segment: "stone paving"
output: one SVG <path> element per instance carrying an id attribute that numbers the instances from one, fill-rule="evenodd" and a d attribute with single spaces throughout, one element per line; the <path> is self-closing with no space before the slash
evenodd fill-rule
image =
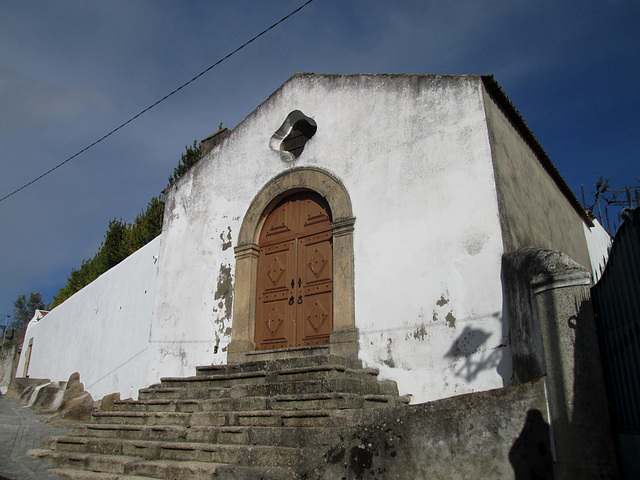
<path id="1" fill-rule="evenodd" d="M 54 427 L 42 421 L 43 417 L 36 415 L 33 410 L 20 404 L 18 400 L 0 395 L 0 480 L 66 480 L 59 476 L 48 473 L 46 470 L 54 465 L 25 456 L 29 449 L 39 448 L 43 438 L 54 435 L 64 435 L 66 431 L 62 428 Z"/>

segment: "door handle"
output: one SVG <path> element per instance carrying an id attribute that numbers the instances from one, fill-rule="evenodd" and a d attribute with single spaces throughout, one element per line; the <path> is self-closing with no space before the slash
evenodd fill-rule
<path id="1" fill-rule="evenodd" d="M 288 303 L 289 305 L 293 305 L 294 303 L 294 296 L 292 295 L 289 300 Z"/>
<path id="2" fill-rule="evenodd" d="M 299 278 L 298 283 L 298 287 L 301 287 L 302 283 L 301 278 Z"/>
<path id="3" fill-rule="evenodd" d="M 298 304 L 302 304 L 303 303 L 303 299 L 301 294 L 298 298 L 297 302 Z"/>

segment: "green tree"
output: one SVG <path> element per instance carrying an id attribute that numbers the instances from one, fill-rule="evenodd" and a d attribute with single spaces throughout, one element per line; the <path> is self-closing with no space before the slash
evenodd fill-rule
<path id="1" fill-rule="evenodd" d="M 20 330 L 26 329 L 27 324 L 33 317 L 37 309 L 42 310 L 47 308 L 45 303 L 43 302 L 41 294 L 37 292 L 31 292 L 28 298 L 23 294 L 18 296 L 18 297 L 14 302 L 14 306 L 13 319 L 11 325 L 12 328 Z"/>
<path id="2" fill-rule="evenodd" d="M 195 139 L 192 146 L 185 146 L 186 151 L 181 156 L 180 162 L 174 169 L 174 173 L 169 178 L 169 184 L 173 183 L 183 176 L 201 157 L 202 150 L 200 145 L 198 145 Z"/>
<path id="3" fill-rule="evenodd" d="M 51 305 L 51 309 L 58 305 L 134 252 L 148 243 L 161 233 L 163 220 L 165 202 L 164 195 L 160 194 L 149 201 L 146 209 L 138 215 L 132 223 L 128 223 L 115 219 L 110 221 L 103 241 L 93 258 L 84 260 L 79 269 L 73 269 L 67 279 L 67 283 L 58 291 Z M 179 162 L 173 173 L 169 178 L 169 184 L 173 183 L 185 174 L 201 157 L 201 147 L 195 140 L 192 146 L 186 146 Z"/>

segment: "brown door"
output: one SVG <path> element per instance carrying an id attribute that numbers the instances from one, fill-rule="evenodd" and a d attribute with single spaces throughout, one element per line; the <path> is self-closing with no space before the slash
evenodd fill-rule
<path id="1" fill-rule="evenodd" d="M 258 265 L 258 279 L 256 323 L 256 349 L 269 349 L 328 344 L 330 334 L 333 328 L 332 309 L 332 236 L 328 205 L 317 195 L 306 192 L 285 197 L 267 217 L 260 236 L 260 251 Z"/>

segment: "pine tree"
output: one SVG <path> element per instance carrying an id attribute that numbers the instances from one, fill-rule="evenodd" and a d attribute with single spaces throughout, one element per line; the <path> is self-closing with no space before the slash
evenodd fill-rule
<path id="1" fill-rule="evenodd" d="M 180 178 L 200 159 L 202 150 L 200 145 L 197 145 L 197 141 L 195 139 L 191 147 L 187 146 L 185 147 L 186 151 L 181 155 L 181 159 L 177 167 L 174 168 L 174 172 L 169 178 L 169 184 L 172 184 Z"/>
<path id="2" fill-rule="evenodd" d="M 47 308 L 45 303 L 43 302 L 41 294 L 37 292 L 31 292 L 28 299 L 24 294 L 19 296 L 14 302 L 14 307 L 13 320 L 10 326 L 15 329 L 22 330 L 26 329 L 27 324 L 33 317 L 36 310 L 43 310 Z"/>
<path id="3" fill-rule="evenodd" d="M 51 308 L 58 305 L 111 268 L 148 243 L 162 232 L 162 227 L 165 203 L 163 194 L 151 199 L 148 204 L 146 209 L 138 215 L 132 223 L 128 223 L 115 219 L 110 221 L 103 241 L 93 258 L 84 260 L 78 270 L 73 269 L 67 279 L 67 283 L 59 290 L 52 303 Z M 169 178 L 169 185 L 183 176 L 201 157 L 201 147 L 195 140 L 192 146 L 186 146 L 180 160 L 173 173 Z"/>

